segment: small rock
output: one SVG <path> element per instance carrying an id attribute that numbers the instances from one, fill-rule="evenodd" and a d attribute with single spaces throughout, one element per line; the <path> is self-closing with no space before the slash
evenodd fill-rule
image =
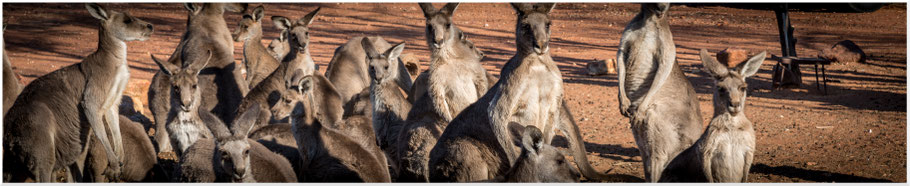
<path id="1" fill-rule="evenodd" d="M 809 166 L 813 166 L 818 164 L 815 162 L 807 162 L 806 165 Z"/>
<path id="2" fill-rule="evenodd" d="M 850 40 L 845 40 L 837 43 L 830 48 L 822 50 L 818 56 L 818 57 L 827 59 L 833 62 L 841 62 L 845 63 L 856 62 L 866 62 L 866 55 L 860 47 Z"/>
<path id="3" fill-rule="evenodd" d="M 586 64 L 586 69 L 588 74 L 593 76 L 600 75 L 611 74 L 616 73 L 615 70 L 615 60 L 613 59 L 610 59 L 606 60 L 597 60 Z"/>

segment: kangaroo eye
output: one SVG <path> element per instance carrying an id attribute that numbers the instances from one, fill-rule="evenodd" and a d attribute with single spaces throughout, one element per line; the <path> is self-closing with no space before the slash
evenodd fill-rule
<path id="1" fill-rule="evenodd" d="M 197 85 L 193 85 L 192 87 L 193 89 L 197 89 Z"/>
<path id="2" fill-rule="evenodd" d="M 125 17 L 124 22 L 125 24 L 129 24 L 132 23 L 132 19 L 129 17 Z"/>
<path id="3" fill-rule="evenodd" d="M 249 154 L 249 150 L 245 150 L 244 153 L 245 156 L 248 156 Z"/>
<path id="4" fill-rule="evenodd" d="M 723 93 L 727 92 L 727 89 L 722 87 L 717 90 L 721 93 Z"/>
<path id="5" fill-rule="evenodd" d="M 746 91 L 746 87 L 742 87 L 738 88 L 741 89 L 739 90 L 745 92 Z"/>

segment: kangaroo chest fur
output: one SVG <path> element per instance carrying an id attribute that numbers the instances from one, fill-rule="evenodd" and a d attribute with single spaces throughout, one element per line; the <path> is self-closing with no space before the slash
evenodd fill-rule
<path id="1" fill-rule="evenodd" d="M 628 32 L 628 37 L 623 37 L 629 39 L 627 42 L 629 45 L 626 52 L 627 71 L 625 74 L 625 83 L 623 88 L 627 91 L 627 95 L 633 105 L 639 104 L 649 89 L 655 78 L 658 67 L 655 63 L 659 63 L 659 57 L 654 54 L 660 52 L 658 35 L 655 31 L 640 30 Z"/>
<path id="2" fill-rule="evenodd" d="M 200 127 L 205 127 L 203 123 L 199 122 L 198 116 L 197 116 L 190 112 L 177 111 L 176 117 L 171 124 L 167 125 L 167 129 L 170 135 L 170 138 L 178 145 L 176 145 L 180 150 L 182 152 L 189 148 L 193 143 L 202 138 L 208 138 L 207 132 Z"/>
<path id="3" fill-rule="evenodd" d="M 547 120 L 554 116 L 562 96 L 562 88 L 561 75 L 555 65 L 551 65 L 553 60 L 546 56 L 536 56 L 526 57 L 522 68 L 523 72 L 514 73 L 510 74 L 509 81 L 521 81 L 516 85 L 511 86 L 515 94 L 507 96 L 512 96 L 519 102 L 514 109 L 508 122 L 515 122 L 527 125 L 534 125 L 540 128 L 549 128 L 544 125 L 553 124 Z M 548 60 L 551 63 L 543 63 Z M 490 103 L 495 104 L 498 100 Z"/>
<path id="4" fill-rule="evenodd" d="M 742 180 L 747 164 L 747 156 L 752 156 L 754 151 L 755 143 L 754 132 L 750 121 L 743 116 L 733 116 L 725 115 L 718 118 L 714 119 L 706 132 L 708 137 L 702 140 L 711 140 L 710 142 L 706 141 L 701 141 L 698 143 L 713 144 L 713 147 L 704 147 L 700 145 L 699 153 L 704 161 L 711 161 L 711 165 L 710 170 L 704 170 L 712 172 L 714 182 L 738 182 Z M 718 125 L 718 123 L 726 123 L 726 125 Z M 706 151 L 711 148 L 713 148 L 713 151 Z M 710 157 L 708 160 L 704 157 Z"/>

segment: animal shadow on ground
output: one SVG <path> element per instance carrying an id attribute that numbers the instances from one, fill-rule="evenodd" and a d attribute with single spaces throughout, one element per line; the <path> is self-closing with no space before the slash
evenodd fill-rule
<path id="1" fill-rule="evenodd" d="M 750 170 L 751 173 L 770 174 L 793 178 L 797 178 L 809 181 L 822 182 L 893 182 L 890 180 L 870 178 L 831 172 L 805 169 L 786 165 L 773 167 L 765 164 L 754 164 Z"/>

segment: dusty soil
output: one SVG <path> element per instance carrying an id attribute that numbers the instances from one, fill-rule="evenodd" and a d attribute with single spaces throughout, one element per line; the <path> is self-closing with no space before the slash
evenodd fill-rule
<path id="1" fill-rule="evenodd" d="M 799 56 L 810 57 L 839 41 L 848 39 L 857 43 L 869 55 L 867 63 L 834 64 L 827 67 L 828 96 L 815 89 L 814 70 L 811 66 L 802 66 L 804 88 L 771 91 L 771 71 L 774 61 L 766 60 L 759 73 L 748 80 L 750 92 L 746 114 L 755 125 L 757 144 L 750 182 L 906 182 L 906 101 L 906 4 L 893 4 L 873 13 L 839 13 L 823 10 L 790 10 Z M 595 3 L 590 4 L 559 4 L 551 15 L 553 21 L 551 51 L 563 74 L 566 98 L 584 135 L 589 157 L 597 170 L 605 171 L 613 167 L 614 181 L 635 182 L 644 180 L 641 159 L 626 119 L 618 113 L 616 75 L 587 76 L 583 66 L 592 60 L 614 58 L 621 32 L 626 24 L 639 10 L 639 5 L 622 3 Z M 754 53 L 764 51 L 781 56 L 775 17 L 771 10 L 741 5 L 688 4 L 672 6 L 670 17 L 680 65 L 697 90 L 705 125 L 712 113 L 710 89 L 712 81 L 701 71 L 697 51 L 704 47 L 713 53 L 728 47 L 742 48 Z M 25 83 L 54 70 L 77 62 L 95 50 L 97 39 L 97 22 L 87 12 L 82 4 L 25 4 L 3 3 L 6 47 L 15 72 L 21 75 Z M 311 53 L 323 71 L 335 48 L 353 36 L 380 35 L 392 42 L 408 42 L 406 52 L 414 53 L 426 69 L 429 56 L 424 37 L 424 17 L 415 3 L 345 3 L 303 4 L 266 4 L 266 17 L 280 15 L 297 19 L 320 5 L 324 8 L 311 28 Z M 150 78 L 158 69 L 146 53 L 165 57 L 171 53 L 185 30 L 186 12 L 181 4 L 106 4 L 110 9 L 128 12 L 155 25 L 155 33 L 149 41 L 128 43 L 132 78 L 126 95 L 137 98 L 147 105 L 146 93 Z M 514 12 L 508 4 L 468 4 L 460 5 L 454 18 L 457 23 L 487 56 L 482 63 L 495 74 L 514 52 Z M 279 33 L 267 19 L 264 23 L 266 44 Z M 241 15 L 229 12 L 225 17 L 233 31 Z M 236 60 L 240 63 L 242 44 L 236 43 Z M 558 138 L 554 143 L 565 147 L 565 138 Z"/>

